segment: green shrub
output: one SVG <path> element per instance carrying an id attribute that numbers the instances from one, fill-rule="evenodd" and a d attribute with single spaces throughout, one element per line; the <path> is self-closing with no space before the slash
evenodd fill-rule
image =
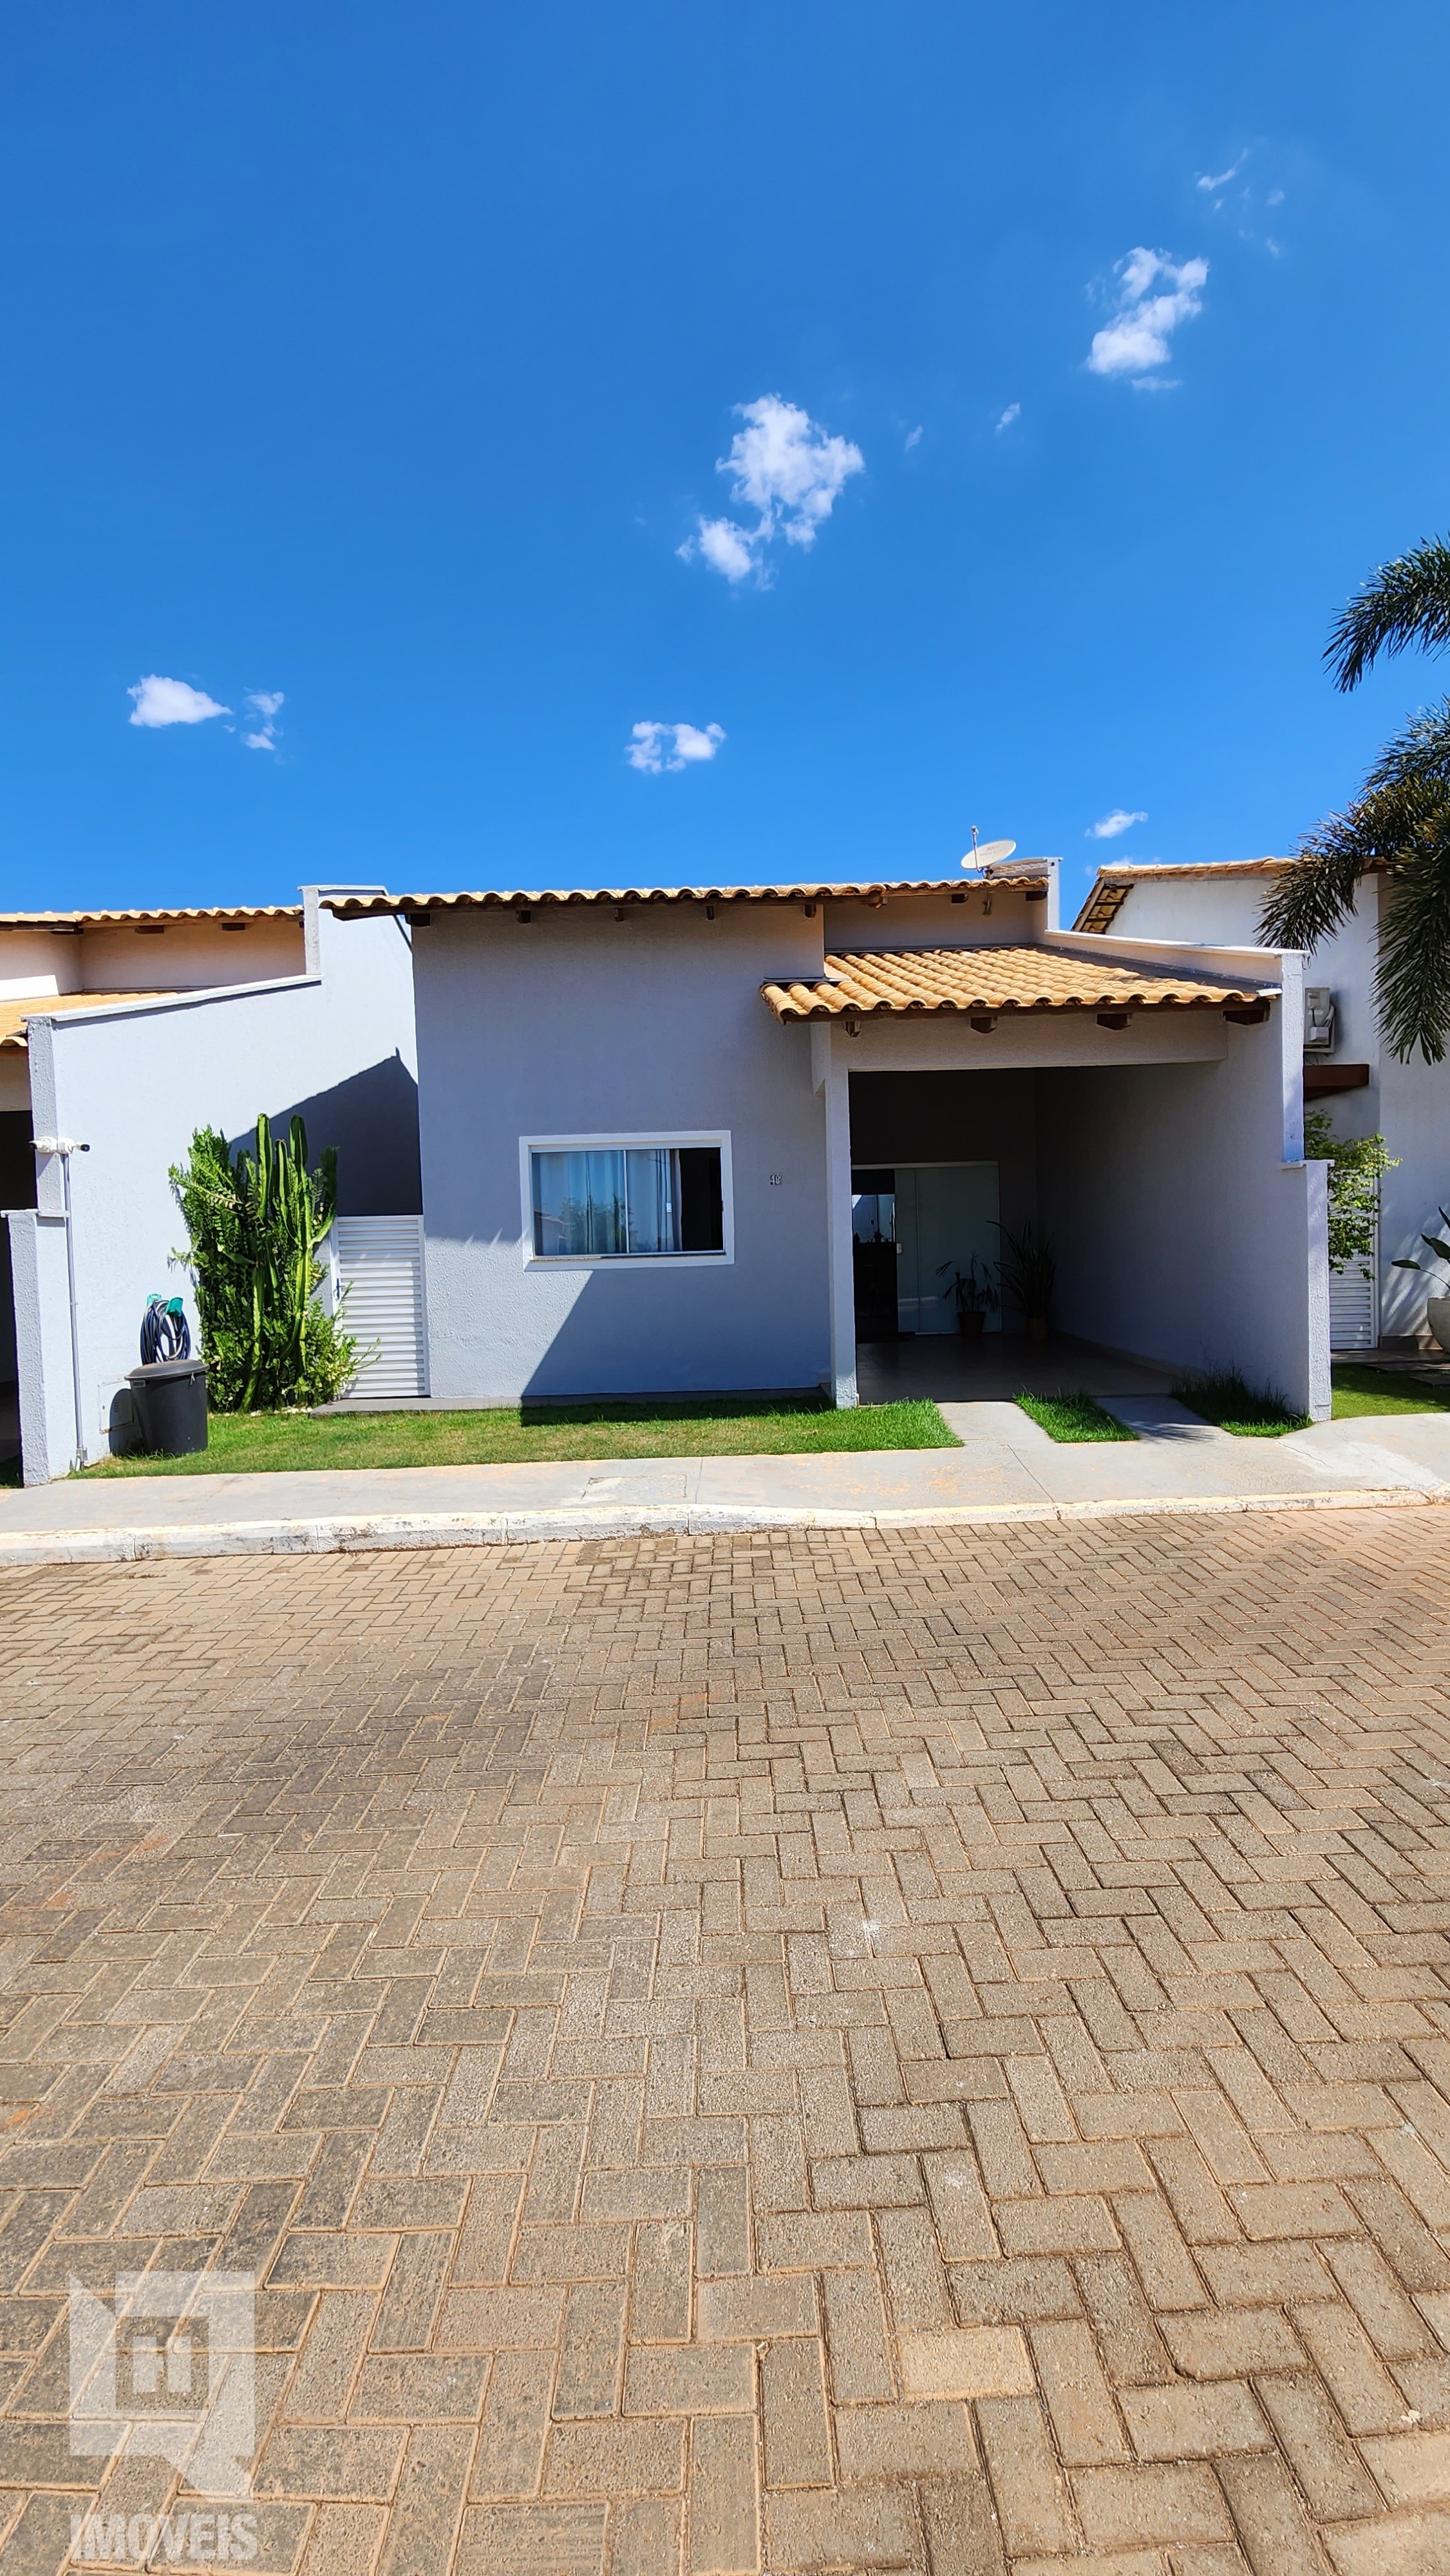
<path id="1" fill-rule="evenodd" d="M 1289 1431 L 1312 1427 L 1309 1415 L 1292 1412 L 1276 1389 L 1257 1390 L 1249 1386 L 1237 1369 L 1221 1369 L 1188 1376 L 1172 1387 L 1173 1397 L 1207 1421 L 1240 1436 L 1276 1436 Z"/>
<path id="2" fill-rule="evenodd" d="M 1350 1260 L 1374 1258 L 1382 1174 L 1397 1165 L 1398 1158 L 1389 1156 L 1384 1136 L 1378 1132 L 1362 1138 L 1339 1138 L 1335 1133 L 1328 1112 L 1315 1108 L 1304 1112 L 1304 1147 L 1306 1159 L 1328 1161 L 1328 1234 L 1330 1267 L 1339 1274 Z"/>
<path id="3" fill-rule="evenodd" d="M 334 1400 L 354 1374 L 358 1344 L 315 1301 L 325 1270 L 318 1251 L 336 1212 L 336 1152 L 329 1147 L 315 1170 L 308 1171 L 305 1124 L 294 1115 L 287 1143 L 274 1141 L 266 1116 L 257 1116 L 254 1151 L 239 1148 L 233 1160 L 224 1134 L 204 1127 L 194 1133 L 187 1163 L 169 1172 L 190 1235 L 187 1247 L 175 1256 L 187 1266 L 194 1282 L 212 1410 L 228 1413 L 313 1405 Z"/>

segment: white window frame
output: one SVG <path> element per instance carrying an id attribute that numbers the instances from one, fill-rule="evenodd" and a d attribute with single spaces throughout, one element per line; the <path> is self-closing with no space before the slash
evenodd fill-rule
<path id="1" fill-rule="evenodd" d="M 730 1130 L 667 1130 L 531 1135 L 520 1137 L 521 1245 L 524 1269 L 553 1274 L 576 1270 L 650 1270 L 715 1269 L 734 1265 L 733 1184 Z M 723 1251 L 609 1255 L 539 1254 L 535 1251 L 531 1157 L 535 1152 L 623 1150 L 660 1147 L 671 1148 L 715 1147 L 720 1151 Z"/>

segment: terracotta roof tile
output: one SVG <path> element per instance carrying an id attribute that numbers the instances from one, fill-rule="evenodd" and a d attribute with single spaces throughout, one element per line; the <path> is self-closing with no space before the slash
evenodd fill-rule
<path id="1" fill-rule="evenodd" d="M 948 949 L 830 954 L 821 981 L 763 984 L 761 994 L 781 1020 L 830 1020 L 847 1014 L 884 1015 L 1143 1009 L 1202 1009 L 1259 1003 L 1265 988 L 1220 983 L 1203 976 L 1104 963 L 1047 948 L 999 946 Z"/>
<path id="2" fill-rule="evenodd" d="M 300 923 L 303 917 L 300 905 L 240 905 L 205 907 L 164 907 L 87 911 L 0 911 L 0 930 L 57 929 L 80 931 L 115 927 L 213 922 L 242 922 L 282 920 Z"/>
<path id="3" fill-rule="evenodd" d="M 478 908 L 491 909 L 791 901 L 863 901 L 880 904 L 891 896 L 1012 890 L 1045 894 L 1049 880 L 1045 862 L 1040 876 L 1028 868 L 1019 874 L 1003 870 L 922 880 L 822 881 L 743 885 L 525 890 L 486 889 L 471 891 L 324 897 L 325 908 L 346 919 L 381 913 L 406 913 Z"/>

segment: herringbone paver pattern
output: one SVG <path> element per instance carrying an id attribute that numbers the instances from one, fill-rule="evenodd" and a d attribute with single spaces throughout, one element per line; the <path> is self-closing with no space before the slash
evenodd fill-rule
<path id="1" fill-rule="evenodd" d="M 1450 1515 L 1431 1510 L 979 1533 L 837 1534 L 50 1571 L 0 1586 L 0 2552 L 5 2570 L 52 2576 L 86 2507 L 116 2534 L 187 2499 L 164 2462 L 73 2458 L 67 2427 L 67 2280 L 107 2293 L 118 2270 L 254 2269 L 258 2278 L 258 2567 L 332 2576 L 699 2576 L 904 2568 L 930 2576 L 1243 2576 L 1447 2576 L 1450 2551 Z"/>

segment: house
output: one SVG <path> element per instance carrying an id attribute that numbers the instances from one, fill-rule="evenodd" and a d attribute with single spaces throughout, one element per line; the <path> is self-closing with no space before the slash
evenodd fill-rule
<path id="1" fill-rule="evenodd" d="M 1379 1256 L 1331 1278 L 1332 1336 L 1336 1349 L 1429 1341 L 1424 1307 L 1437 1278 L 1393 1267 L 1401 1255 L 1431 1263 L 1421 1241 L 1422 1231 L 1441 1232 L 1438 1209 L 1450 1202 L 1450 1065 L 1398 1060 L 1381 1041 L 1373 997 L 1381 907 L 1390 897 L 1386 878 L 1373 873 L 1361 880 L 1352 916 L 1304 962 L 1303 1085 L 1306 1104 L 1328 1110 L 1338 1134 L 1350 1138 L 1382 1131 L 1396 1163 L 1382 1178 Z M 1252 942 L 1268 887 L 1293 861 L 1271 858 L 1174 866 L 1123 862 L 1103 866 L 1078 916 L 1078 929 L 1141 941 Z"/>
<path id="2" fill-rule="evenodd" d="M 1059 927 L 1056 860 L 1017 861 L 968 879 L 325 898 L 350 927 L 398 915 L 412 933 L 427 1286 L 426 1377 L 435 1402 L 824 1387 L 843 1405 L 857 1395 L 857 1240 L 868 1334 L 883 1330 L 881 1233 L 896 1244 L 895 1329 L 927 1337 L 954 1331 L 953 1272 L 996 1262 L 1002 1226 L 1032 1219 L 1055 1240 L 1059 1329 L 1172 1365 L 1232 1364 L 1319 1416 L 1329 1409 L 1324 1167 L 1302 1162 L 1300 962 L 1254 946 L 1145 941 Z"/>
<path id="3" fill-rule="evenodd" d="M 278 1122 L 301 1110 L 314 1158 L 329 1143 L 339 1150 L 339 1261 L 360 1273 L 354 1303 L 365 1323 L 378 1260 L 390 1291 L 411 1236 L 415 1270 L 420 1201 L 410 965 L 404 925 L 389 919 L 346 932 L 311 887 L 296 906 L 0 914 L 0 1457 L 20 1447 L 25 1482 L 43 1482 L 124 1443 L 130 1417 L 126 1375 L 139 1362 L 138 1334 L 148 1294 L 186 1289 L 170 1258 L 184 1230 L 167 1177 L 199 1125 L 214 1125 L 239 1142 L 263 1110 Z"/>

